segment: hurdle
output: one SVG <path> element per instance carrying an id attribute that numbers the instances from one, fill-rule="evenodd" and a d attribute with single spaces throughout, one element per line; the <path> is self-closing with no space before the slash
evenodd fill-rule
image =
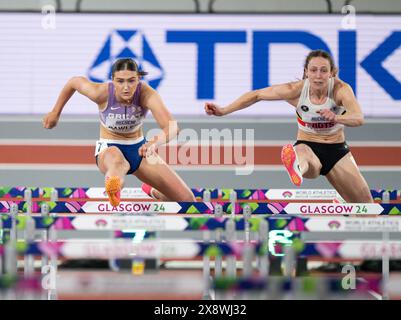
<path id="1" fill-rule="evenodd" d="M 351 291 L 343 288 L 342 278 L 331 276 L 326 277 L 320 276 L 311 276 L 295 278 L 272 276 L 267 279 L 260 277 L 243 277 L 235 279 L 226 277 L 218 278 L 214 280 L 212 287 L 218 300 L 229 300 L 233 299 L 242 300 L 272 300 L 286 300 L 290 299 L 305 300 L 326 300 L 331 299 L 340 300 L 381 299 L 378 293 L 382 285 L 382 281 L 376 277 L 365 279 L 360 278 L 356 279 L 354 287 Z M 401 281 L 400 277 L 391 277 L 392 285 L 400 285 Z"/>
<path id="2" fill-rule="evenodd" d="M 185 248 L 188 249 L 188 248 L 189 247 Z M 205 251 L 206 251 L 206 250 L 205 249 Z"/>
<path id="3" fill-rule="evenodd" d="M 70 213 L 74 213 L 78 214 L 83 213 L 109 213 L 140 214 L 214 214 L 217 207 L 221 206 L 224 213 L 229 214 L 243 214 L 245 208 L 251 208 L 252 214 L 290 214 L 294 215 L 303 214 L 308 214 L 357 215 L 361 214 L 366 215 L 400 215 L 401 203 L 347 203 L 343 204 L 333 203 L 311 203 L 307 204 L 298 202 L 292 202 L 288 203 L 282 202 L 197 202 L 133 202 L 123 201 L 116 207 L 112 207 L 107 201 L 73 201 L 69 202 L 65 201 L 59 201 L 57 202 L 48 202 L 51 212 L 59 214 Z M 42 201 L 25 202 L 21 200 L 17 201 L 0 201 L 0 212 L 7 212 L 12 204 L 18 205 L 18 212 L 31 215 L 40 213 L 40 205 L 46 202 Z"/>
<path id="4" fill-rule="evenodd" d="M 191 189 L 196 199 L 206 202 L 214 200 L 225 201 L 229 201 L 232 194 L 235 193 L 239 202 L 250 200 L 259 201 L 323 201 L 342 200 L 341 196 L 333 189 L 233 189 L 223 188 L 219 189 L 213 188 L 193 188 Z M 55 198 L 62 200 L 68 199 L 91 200 L 97 200 L 108 199 L 104 187 L 84 187 L 80 188 L 72 187 L 61 187 L 57 188 L 49 187 L 12 187 L 0 186 L 0 200 L 8 200 L 24 198 L 27 202 L 26 191 L 30 190 L 33 198 L 39 198 L 54 201 Z M 401 190 L 383 189 L 371 189 L 371 195 L 375 201 L 386 203 L 396 201 L 401 201 Z M 155 201 L 139 188 L 123 188 L 121 192 L 121 199 L 153 201 Z"/>
<path id="5" fill-rule="evenodd" d="M 86 258 L 91 257 L 102 258 L 119 257 L 123 258 L 135 248 L 137 254 L 144 257 L 162 257 L 164 256 L 180 258 L 186 257 L 191 258 L 205 254 L 212 258 L 218 250 L 219 254 L 226 256 L 242 256 L 245 264 L 243 273 L 244 277 L 249 277 L 251 268 L 251 258 L 246 259 L 246 257 L 251 257 L 250 252 L 255 252 L 261 253 L 261 244 L 252 243 L 249 247 L 245 244 L 238 246 L 238 244 L 213 244 L 213 245 L 202 243 L 183 243 L 179 244 L 175 243 L 161 243 L 145 241 L 139 245 L 133 246 L 130 241 L 111 243 L 106 242 L 98 243 L 83 244 L 75 242 L 63 242 L 51 243 L 43 242 L 39 244 L 35 243 L 31 243 L 27 244 L 25 251 L 19 250 L 19 254 L 37 254 L 60 255 L 71 258 Z M 291 272 L 287 268 L 285 276 L 290 278 Z M 147 252 L 150 246 L 154 248 L 155 252 Z M 347 256 L 351 258 L 357 256 Z M 288 253 L 286 256 L 291 257 Z M 252 248 L 252 251 L 247 250 Z M 169 252 L 168 254 L 163 252 Z"/>
<path id="6" fill-rule="evenodd" d="M 315 214 L 321 214 L 320 209 L 324 206 L 334 208 L 342 208 L 343 204 L 312 203 L 304 214 L 299 214 L 300 203 L 266 203 L 260 204 L 256 201 L 248 202 L 238 202 L 236 191 L 231 190 L 230 202 L 220 201 L 215 202 L 175 203 L 159 203 L 147 204 L 142 203 L 142 207 L 148 210 L 142 210 L 142 226 L 136 225 L 137 229 L 145 229 L 149 227 L 151 219 L 159 219 L 159 222 L 180 217 L 181 229 L 184 222 L 188 225 L 196 220 L 189 219 L 199 219 L 199 214 L 212 224 L 217 223 L 216 227 L 208 226 L 208 230 L 213 232 L 206 236 L 204 240 L 215 238 L 211 241 L 227 241 L 231 239 L 235 240 L 235 232 L 239 230 L 244 232 L 244 239 L 247 244 L 252 240 L 249 231 L 257 222 L 250 216 L 255 213 L 260 224 L 267 224 L 265 231 L 269 229 L 273 216 L 287 217 L 297 222 L 310 219 L 304 222 L 310 225 L 319 220 Z M 38 201 L 32 197 L 32 190 L 24 189 L 24 198 L 29 201 L 1 201 L 0 211 L 6 212 L 13 205 L 15 215 L 22 212 L 23 217 L 17 216 L 19 222 L 23 218 L 31 217 L 33 222 L 36 228 L 47 219 L 48 228 L 42 228 L 42 240 L 46 240 L 50 230 L 58 230 L 53 226 L 69 221 L 71 225 L 74 218 L 76 223 L 83 213 L 87 216 L 83 219 L 89 218 L 91 214 L 100 215 L 93 205 L 97 201 L 90 201 L 92 209 L 81 209 L 88 201 L 57 201 L 58 195 L 53 187 L 50 193 L 52 202 Z M 373 216 L 378 219 L 377 215 L 384 216 L 397 216 L 400 212 L 399 204 L 382 203 L 376 204 L 347 204 L 347 215 L 356 215 Z M 232 274 L 236 273 L 235 268 L 238 255 L 232 253 L 227 255 L 227 273 Z M 259 271 L 263 274 L 268 274 L 269 260 L 257 255 L 258 263 L 261 267 Z M 215 260 L 215 275 L 222 274 L 221 255 L 216 255 Z M 113 210 L 105 210 L 101 213 L 106 215 L 112 213 L 114 221 L 123 213 Z M 250 274 L 249 258 L 243 258 L 245 274 Z M 336 214 L 336 220 L 348 219 L 351 217 L 341 217 L 345 212 L 334 212 L 328 214 Z M 207 189 L 203 194 L 206 201 L 212 197 Z M 55 223 L 49 223 L 49 210 L 54 219 Z M 169 215 L 166 212 L 175 207 L 177 212 Z M 389 192 L 384 200 L 394 197 Z M 3 219 L 3 225 L 8 226 L 8 219 Z M 253 256 L 245 250 L 244 256 Z M 225 238 L 221 232 L 224 228 L 226 231 Z M 130 216 L 125 214 L 124 218 L 133 217 L 132 212 Z M 205 270 L 205 278 L 211 279 Z M 70 212 L 65 216 L 59 216 L 65 212 Z M 131 222 L 138 221 L 136 216 Z M 263 239 L 263 232 L 258 238 Z M 268 242 L 268 234 L 265 232 L 266 239 Z M 42 216 L 42 222 L 39 217 L 39 212 Z M 354 222 L 358 218 L 352 217 Z M 360 219 L 358 224 L 363 224 Z M 154 231 L 160 231 L 155 227 Z M 162 206 L 165 210 L 160 210 Z M 294 218 L 298 213 L 298 217 Z"/>

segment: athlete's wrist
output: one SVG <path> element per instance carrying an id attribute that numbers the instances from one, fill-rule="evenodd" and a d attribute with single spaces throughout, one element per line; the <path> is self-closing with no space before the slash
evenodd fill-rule
<path id="1" fill-rule="evenodd" d="M 219 110 L 221 110 L 221 113 L 223 116 L 228 114 L 232 112 L 231 111 L 229 107 L 230 106 L 226 106 L 224 107 L 223 107 Z"/>
<path id="2" fill-rule="evenodd" d="M 52 111 L 50 112 L 55 115 L 59 118 L 61 115 L 61 110 L 59 109 L 60 108 L 54 107 Z"/>

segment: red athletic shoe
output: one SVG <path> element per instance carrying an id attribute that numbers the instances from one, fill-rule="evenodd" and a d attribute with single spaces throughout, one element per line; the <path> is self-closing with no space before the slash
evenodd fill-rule
<path id="1" fill-rule="evenodd" d="M 155 196 L 154 198 L 153 192 L 154 188 L 149 185 L 145 183 L 142 183 L 141 187 L 143 192 L 144 192 L 149 196 L 155 199 L 157 198 Z"/>
<path id="2" fill-rule="evenodd" d="M 299 186 L 302 184 L 303 180 L 302 174 L 301 174 L 297 157 L 295 150 L 291 144 L 287 144 L 282 148 L 281 155 L 281 160 L 285 167 L 293 184 L 297 186 Z"/>
<path id="3" fill-rule="evenodd" d="M 108 195 L 110 204 L 114 207 L 118 206 L 121 200 L 120 201 L 121 183 L 120 178 L 117 176 L 106 177 L 105 188 Z"/>

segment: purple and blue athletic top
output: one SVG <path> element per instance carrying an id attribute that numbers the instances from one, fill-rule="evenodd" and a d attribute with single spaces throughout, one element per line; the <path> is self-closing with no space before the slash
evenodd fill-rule
<path id="1" fill-rule="evenodd" d="M 134 93 L 133 99 L 131 104 L 126 106 L 119 103 L 116 98 L 114 84 L 110 81 L 108 84 L 108 99 L 106 107 L 102 110 L 99 110 L 99 114 L 102 125 L 108 130 L 115 133 L 133 133 L 143 125 L 143 121 L 147 113 L 148 109 L 139 105 L 141 88 L 142 83 L 140 81 Z"/>

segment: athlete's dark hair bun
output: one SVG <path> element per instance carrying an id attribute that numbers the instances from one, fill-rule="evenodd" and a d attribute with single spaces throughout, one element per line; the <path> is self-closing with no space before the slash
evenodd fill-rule
<path id="1" fill-rule="evenodd" d="M 114 77 L 115 72 L 124 70 L 135 71 L 141 76 L 147 75 L 148 73 L 139 69 L 137 64 L 134 59 L 130 58 L 121 58 L 117 60 L 113 63 L 112 70 L 112 77 Z"/>

